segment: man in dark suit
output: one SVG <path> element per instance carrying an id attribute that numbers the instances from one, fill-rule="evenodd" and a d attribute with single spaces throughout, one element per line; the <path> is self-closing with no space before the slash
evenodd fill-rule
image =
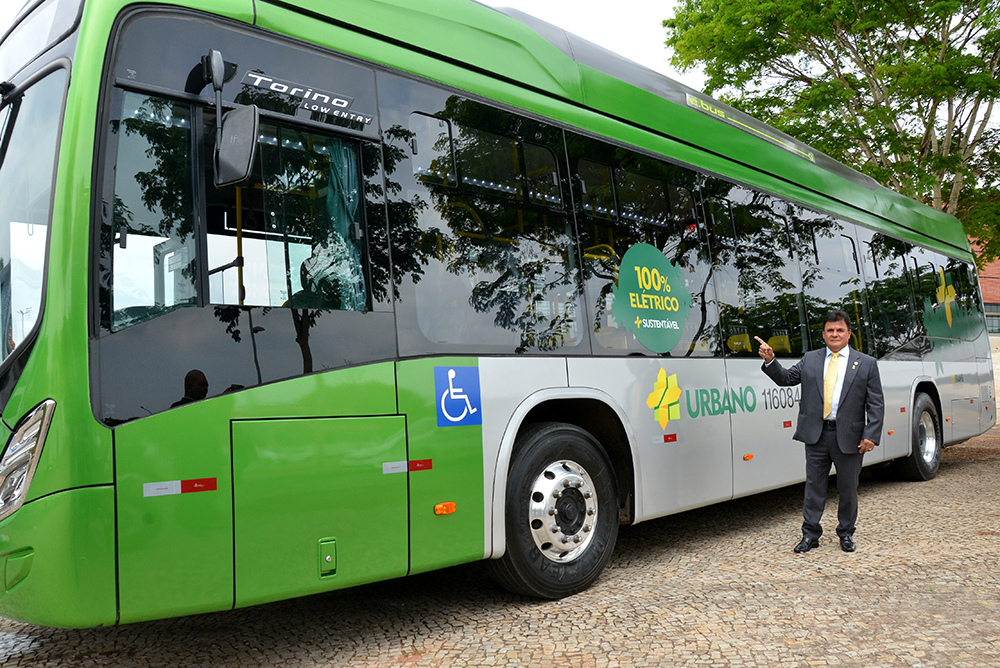
<path id="1" fill-rule="evenodd" d="M 884 401 L 876 359 L 849 348 L 851 325 L 849 316 L 844 311 L 832 311 L 826 318 L 822 335 L 827 347 L 806 353 L 800 361 L 787 370 L 775 361 L 773 348 L 757 336 L 760 356 L 764 359 L 763 371 L 779 386 L 802 385 L 797 426 L 793 438 L 806 444 L 806 481 L 803 511 L 802 540 L 793 550 L 799 554 L 818 546 L 822 530 L 820 522 L 825 505 L 831 464 L 836 466 L 839 501 L 837 534 L 843 551 L 853 552 L 856 547 L 853 539 L 858 511 L 857 487 L 864 455 L 878 444 L 881 436 L 884 413 Z"/>

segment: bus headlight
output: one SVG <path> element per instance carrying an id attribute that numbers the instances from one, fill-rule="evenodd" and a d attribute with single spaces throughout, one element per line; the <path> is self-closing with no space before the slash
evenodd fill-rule
<path id="1" fill-rule="evenodd" d="M 0 459 L 0 520 L 13 513 L 22 505 L 37 465 L 56 403 L 52 400 L 45 400 L 19 422 L 7 444 Z"/>

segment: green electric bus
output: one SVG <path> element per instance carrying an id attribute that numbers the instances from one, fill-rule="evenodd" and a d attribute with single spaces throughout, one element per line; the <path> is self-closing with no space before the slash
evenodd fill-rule
<path id="1" fill-rule="evenodd" d="M 791 439 L 800 394 L 765 377 L 751 342 L 760 335 L 789 363 L 818 345 L 825 313 L 843 309 L 854 321 L 851 346 L 879 358 L 886 399 L 885 434 L 865 462 L 912 480 L 935 476 L 943 447 L 982 433 L 996 423 L 991 359 L 973 257 L 959 221 L 898 194 L 740 112 L 530 16 L 465 0 L 176 0 L 40 0 L 27 4 L 0 43 L 0 404 L 5 445 L 0 462 L 0 615 L 43 625 L 81 628 L 231 609 L 482 560 L 502 586 L 532 596 L 557 599 L 587 588 L 601 575 L 621 526 L 802 481 L 804 449 Z"/>

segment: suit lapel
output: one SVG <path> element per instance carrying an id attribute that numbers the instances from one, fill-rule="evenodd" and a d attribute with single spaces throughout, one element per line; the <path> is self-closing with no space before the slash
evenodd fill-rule
<path id="1" fill-rule="evenodd" d="M 848 364 L 840 397 L 839 405 L 843 405 L 844 399 L 847 395 L 850 386 L 857 374 L 857 370 L 860 362 L 860 357 L 856 354 L 849 354 L 847 361 Z"/>
<path id="2" fill-rule="evenodd" d="M 818 370 L 816 374 L 817 382 L 817 389 L 822 402 L 824 395 L 824 380 L 826 368 L 826 353 L 827 349 L 824 345 L 824 347 L 815 351 L 815 365 L 817 365 Z"/>

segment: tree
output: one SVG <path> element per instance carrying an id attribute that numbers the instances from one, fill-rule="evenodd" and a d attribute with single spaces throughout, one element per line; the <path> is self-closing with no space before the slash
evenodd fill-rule
<path id="1" fill-rule="evenodd" d="M 667 31 L 666 44 L 674 50 L 673 64 L 683 70 L 701 63 L 707 76 L 706 93 L 722 92 L 721 99 L 845 162 L 903 194 L 962 218 L 968 232 L 983 250 L 981 261 L 1000 256 L 1000 227 L 995 216 L 1000 208 L 1000 191 L 994 154 L 1000 147 L 1000 132 L 993 112 L 1000 95 L 1000 5 L 993 0 L 684 0 L 673 18 L 662 22 Z"/>

